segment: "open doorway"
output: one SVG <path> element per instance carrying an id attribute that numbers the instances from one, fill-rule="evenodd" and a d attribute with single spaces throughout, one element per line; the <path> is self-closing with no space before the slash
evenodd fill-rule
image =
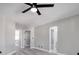
<path id="1" fill-rule="evenodd" d="M 29 47 L 30 49 L 30 31 L 25 31 L 24 34 L 25 35 L 24 42 L 24 48 L 25 48 Z"/>
<path id="2" fill-rule="evenodd" d="M 16 29 L 15 32 L 15 43 L 16 47 L 21 48 L 31 47 L 30 46 L 30 31 L 25 31 Z"/>
<path id="3" fill-rule="evenodd" d="M 57 49 L 56 46 L 58 39 L 57 39 L 58 27 L 56 26 L 52 27 L 50 27 L 49 32 L 49 50 L 50 52 L 54 52 L 57 53 Z"/>
<path id="4" fill-rule="evenodd" d="M 49 32 L 49 52 L 51 52 L 61 55 L 61 54 L 64 55 L 64 54 L 58 52 L 57 48 L 58 36 L 58 27 L 56 26 L 52 27 L 50 27 Z"/>

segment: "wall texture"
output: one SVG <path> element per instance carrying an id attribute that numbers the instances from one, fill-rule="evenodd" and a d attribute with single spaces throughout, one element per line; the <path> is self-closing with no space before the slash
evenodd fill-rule
<path id="1" fill-rule="evenodd" d="M 52 22 L 41 26 L 36 27 L 35 30 L 35 47 L 42 48 L 48 50 L 49 48 L 49 28 L 55 26 L 59 27 L 58 28 L 58 37 L 57 50 L 62 53 L 65 54 L 71 54 L 69 55 L 73 54 L 77 54 L 78 51 L 79 53 L 79 16 L 72 16 L 74 17 L 65 18 L 61 20 Z"/>

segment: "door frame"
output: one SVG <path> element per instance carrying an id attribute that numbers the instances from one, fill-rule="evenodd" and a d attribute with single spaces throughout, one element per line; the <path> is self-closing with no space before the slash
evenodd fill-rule
<path id="1" fill-rule="evenodd" d="M 35 43 L 34 45 L 35 42 L 34 39 L 35 41 L 35 35 L 34 31 L 35 31 L 34 27 L 32 27 L 31 30 L 30 42 L 30 48 L 34 48 L 35 47 Z"/>
<path id="2" fill-rule="evenodd" d="M 52 53 L 52 52 L 59 55 L 67 55 L 59 52 L 58 52 L 57 48 L 58 36 L 58 27 L 56 26 L 52 26 L 54 27 L 50 27 L 49 30 L 49 52 Z M 52 47 L 51 42 L 52 39 L 51 36 L 52 29 L 54 31 L 53 36 L 54 34 L 53 38 L 54 36 L 53 42 L 54 40 L 53 49 L 50 47 Z"/>
<path id="3" fill-rule="evenodd" d="M 58 35 L 57 37 L 58 33 L 57 34 L 58 30 L 58 27 L 56 26 L 52 26 L 54 27 L 50 27 L 49 30 L 49 52 L 57 52 L 56 43 L 57 45 L 58 38 L 57 40 Z M 52 39 L 51 36 L 52 38 L 51 34 L 52 30 L 54 31 L 53 34 L 54 35 L 53 38 L 54 36 L 53 42 L 54 40 L 53 47 L 53 51 L 51 47 L 52 47 L 51 43 Z"/>
<path id="4" fill-rule="evenodd" d="M 30 31 L 25 30 L 24 33 L 24 43 L 23 41 L 24 45 L 24 48 L 27 46 L 31 47 L 30 46 L 30 42 L 29 43 L 29 45 L 26 45 L 25 42 L 26 36 L 26 32 L 29 32 L 30 37 L 29 35 L 29 40 L 32 38 L 30 38 L 31 34 L 31 31 L 29 30 Z"/>

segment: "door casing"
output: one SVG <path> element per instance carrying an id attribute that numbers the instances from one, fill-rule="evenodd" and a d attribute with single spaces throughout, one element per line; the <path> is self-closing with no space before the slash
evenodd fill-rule
<path id="1" fill-rule="evenodd" d="M 50 27 L 49 32 L 49 52 L 57 52 L 57 50 L 56 46 L 58 39 L 57 41 L 57 36 L 58 32 L 57 34 L 58 30 L 58 27 L 56 26 L 52 27 Z M 52 35 L 51 34 L 52 32 L 53 29 L 53 50 L 52 48 L 52 44 L 51 46 L 52 37 L 51 39 Z"/>

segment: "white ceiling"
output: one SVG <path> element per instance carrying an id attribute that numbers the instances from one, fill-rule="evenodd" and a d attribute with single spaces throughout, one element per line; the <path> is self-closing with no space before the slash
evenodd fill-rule
<path id="1" fill-rule="evenodd" d="M 42 14 L 41 16 L 37 15 L 37 13 L 33 13 L 30 11 L 27 12 L 23 14 L 22 11 L 29 7 L 29 6 L 26 5 L 22 3 L 8 3 L 10 4 L 6 3 L 0 3 L 0 15 L 2 15 L 11 19 L 19 23 L 24 24 L 28 27 L 31 27 L 41 25 L 52 21 L 59 20 L 62 18 L 69 17 L 69 16 L 78 15 L 79 13 L 79 4 L 77 3 L 56 3 L 54 7 L 48 8 L 39 8 L 39 9 Z"/>

